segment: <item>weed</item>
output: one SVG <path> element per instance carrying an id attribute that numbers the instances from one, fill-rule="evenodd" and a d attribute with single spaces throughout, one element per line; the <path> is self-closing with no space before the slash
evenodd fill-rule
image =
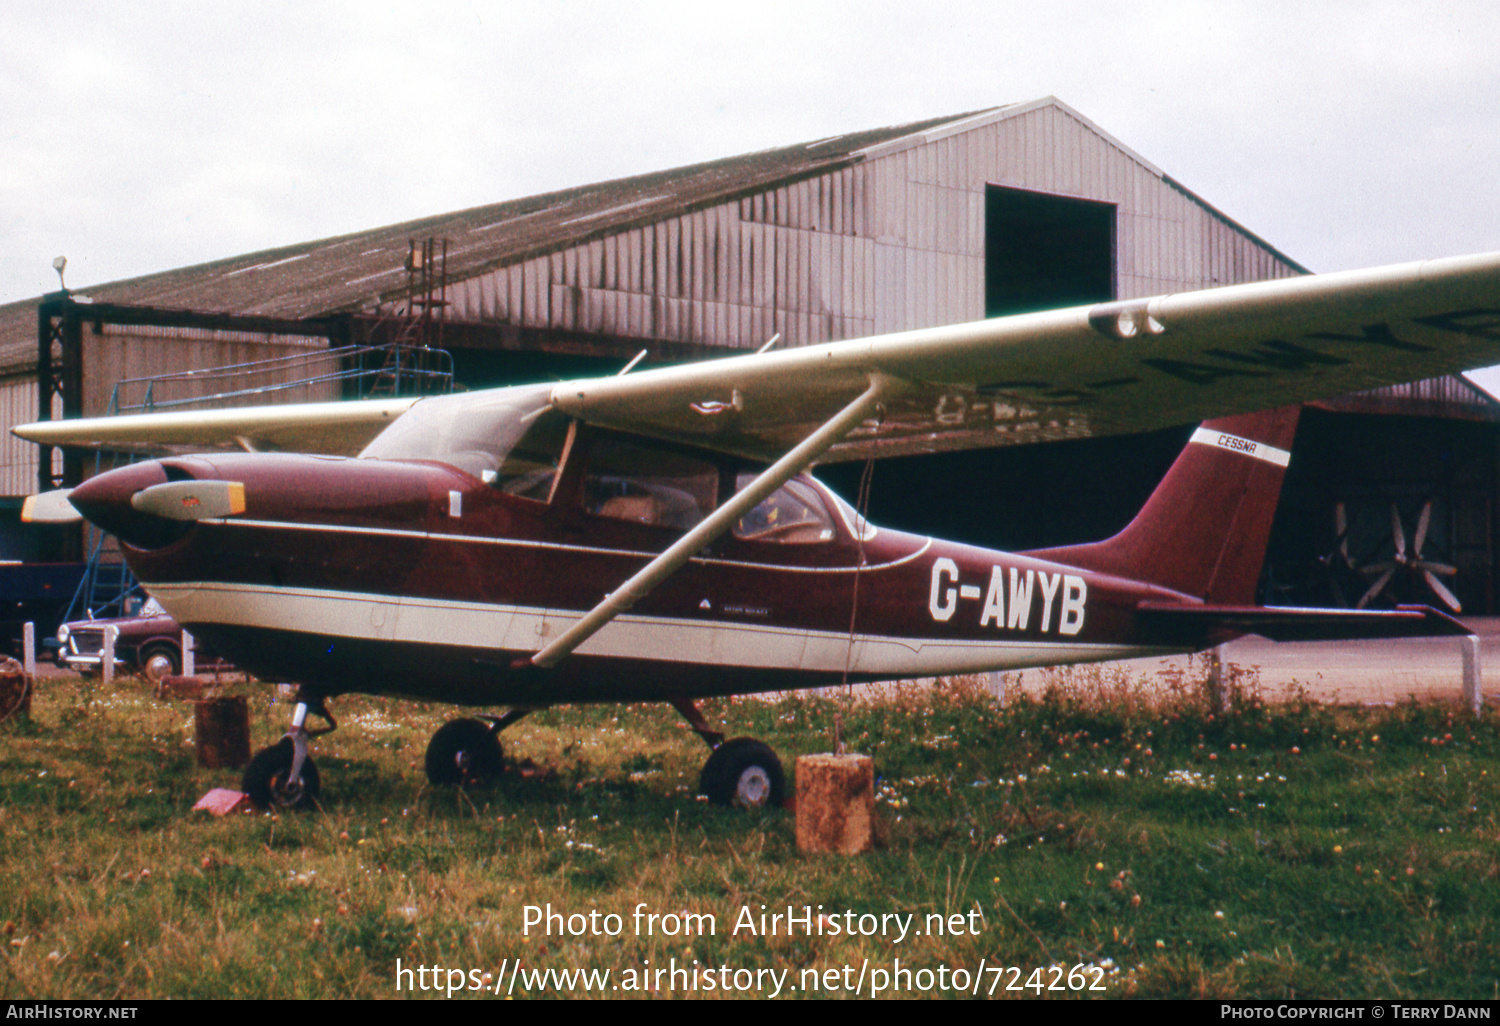
<path id="1" fill-rule="evenodd" d="M 798 995 L 844 993 L 843 966 L 963 971 L 998 998 L 1092 993 L 1048 986 L 1077 966 L 1108 995 L 1199 997 L 1491 998 L 1499 985 L 1500 941 L 1490 911 L 1500 906 L 1500 719 L 1433 705 L 1367 710 L 1259 700 L 1249 674 L 1228 675 L 1222 711 L 1213 711 L 1188 676 L 1147 687 L 1103 666 L 884 688 L 877 700 L 835 693 L 704 702 L 710 723 L 770 742 L 786 759 L 830 746 L 835 713 L 849 747 L 875 756 L 881 847 L 855 860 L 800 855 L 790 812 L 745 813 L 708 806 L 695 795 L 705 749 L 665 708 L 641 705 L 539 711 L 504 734 L 512 771 L 491 789 L 432 789 L 420 775 L 421 752 L 445 711 L 383 698 L 340 699 L 344 729 L 315 743 L 325 785 L 321 812 L 211 818 L 189 809 L 210 786 L 236 786 L 236 773 L 195 767 L 188 706 L 157 701 L 133 683 L 52 682 L 38 693 L 31 722 L 0 726 L 0 997 L 378 997 L 423 990 L 398 965 L 476 970 L 462 985 L 516 970 L 611 972 L 611 987 L 667 966 L 788 973 Z M 275 741 L 290 710 L 250 688 L 257 746 Z M 829 928 L 865 916 L 912 916 L 905 937 Z M 762 931 L 759 918 L 789 909 L 819 927 Z M 582 983 L 529 977 L 526 993 L 583 994 Z M 570 915 L 616 916 L 618 930 L 568 928 Z M 527 927 L 527 918 L 550 909 L 560 920 Z"/>

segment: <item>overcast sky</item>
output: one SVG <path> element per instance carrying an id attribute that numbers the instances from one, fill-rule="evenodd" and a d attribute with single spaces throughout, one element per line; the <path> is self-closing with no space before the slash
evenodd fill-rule
<path id="1" fill-rule="evenodd" d="M 1500 248 L 1500 5 L 1491 0 L 1408 2 L 962 2 L 607 3 L 536 0 L 526 3 L 412 2 L 52 3 L 0 0 L 0 303 L 56 289 L 52 258 L 65 253 L 73 288 L 585 183 L 853 131 L 1055 95 L 1242 224 L 1317 272 Z"/>

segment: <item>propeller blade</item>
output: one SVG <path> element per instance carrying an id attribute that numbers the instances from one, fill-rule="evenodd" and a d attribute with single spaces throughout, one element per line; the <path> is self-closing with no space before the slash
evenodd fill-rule
<path id="1" fill-rule="evenodd" d="M 1369 576 L 1373 576 L 1381 573 L 1388 575 L 1400 564 L 1394 562 L 1389 561 L 1380 563 L 1368 565 L 1360 568 L 1359 572 Z"/>
<path id="2" fill-rule="evenodd" d="M 1424 570 L 1424 576 L 1431 589 L 1455 612 L 1461 612 L 1461 605 L 1458 599 L 1448 588 L 1444 586 L 1432 572 Z"/>
<path id="3" fill-rule="evenodd" d="M 1395 547 L 1397 561 L 1404 561 L 1406 554 L 1406 541 L 1400 515 L 1395 503 L 1391 503 L 1392 534 Z"/>
<path id="4" fill-rule="evenodd" d="M 1451 576 L 1457 574 L 1457 568 L 1451 565 L 1430 561 L 1418 561 L 1412 565 L 1417 569 L 1447 576 Z"/>
<path id="5" fill-rule="evenodd" d="M 1353 569 L 1354 564 L 1349 554 L 1348 543 L 1349 526 L 1345 502 L 1340 501 L 1335 506 L 1335 518 L 1337 545 L 1337 550 L 1349 568 Z"/>
<path id="6" fill-rule="evenodd" d="M 1413 544 L 1413 556 L 1420 558 L 1430 523 L 1433 504 L 1429 501 L 1423 504 Z"/>
<path id="7" fill-rule="evenodd" d="M 173 520 L 192 521 L 217 518 L 243 512 L 245 508 L 244 484 L 238 482 L 213 480 L 170 482 L 146 488 L 131 497 L 131 505 L 134 509 Z"/>
<path id="8" fill-rule="evenodd" d="M 1394 573 L 1394 568 L 1385 572 L 1369 589 L 1361 598 L 1356 605 L 1355 609 L 1363 609 L 1374 598 L 1380 593 L 1389 581 Z"/>
<path id="9" fill-rule="evenodd" d="M 24 501 L 20 520 L 29 523 L 75 523 L 82 520 L 82 516 L 69 500 L 72 489 L 64 488 L 27 496 Z"/>

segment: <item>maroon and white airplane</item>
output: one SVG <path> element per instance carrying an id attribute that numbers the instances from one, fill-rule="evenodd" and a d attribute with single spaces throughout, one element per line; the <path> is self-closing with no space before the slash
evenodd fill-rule
<path id="1" fill-rule="evenodd" d="M 259 677 L 301 685 L 289 735 L 253 759 L 244 786 L 261 805 L 310 804 L 319 787 L 307 739 L 335 727 L 325 702 L 342 693 L 394 694 L 509 712 L 448 722 L 430 741 L 425 769 L 436 783 L 489 777 L 502 767 L 499 731 L 532 709 L 570 702 L 663 701 L 678 709 L 712 748 L 701 786 L 715 802 L 779 803 L 785 782 L 776 754 L 755 739 L 723 740 L 693 705 L 705 696 L 1194 651 L 1249 632 L 1284 639 L 1466 633 L 1456 621 L 1423 606 L 1384 612 L 1259 608 L 1253 594 L 1302 401 L 1500 361 L 1500 253 L 1045 312 L 584 380 L 424 399 L 284 406 L 29 424 L 15 432 L 38 443 L 177 453 L 102 474 L 71 491 L 34 497 L 27 515 L 36 521 L 82 515 L 118 537 L 133 571 L 177 621 Z M 815 462 L 1139 431 L 1206 419 L 1138 517 L 1112 540 L 1012 555 L 875 527 L 806 473 Z"/>

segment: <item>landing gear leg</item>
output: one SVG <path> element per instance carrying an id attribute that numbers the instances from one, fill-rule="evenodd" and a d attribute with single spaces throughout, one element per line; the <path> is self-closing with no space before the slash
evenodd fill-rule
<path id="1" fill-rule="evenodd" d="M 671 703 L 713 751 L 702 770 L 699 790 L 715 804 L 748 808 L 780 807 L 785 797 L 785 776 L 779 759 L 769 746 L 748 736 L 725 741 L 725 733 L 713 729 L 692 701 L 680 698 Z"/>
<path id="2" fill-rule="evenodd" d="M 305 696 L 299 692 L 290 730 L 280 742 L 257 753 L 246 768 L 241 787 L 256 805 L 262 808 L 305 809 L 314 807 L 320 790 L 320 780 L 316 766 L 309 754 L 309 739 L 336 730 L 336 722 L 319 696 Z M 323 719 L 327 725 L 314 730 L 307 729 L 306 720 L 309 713 Z"/>
<path id="3" fill-rule="evenodd" d="M 725 734 L 711 727 L 693 701 L 685 699 L 674 699 L 671 704 L 688 722 L 692 729 L 702 738 L 712 751 L 724 743 Z"/>

